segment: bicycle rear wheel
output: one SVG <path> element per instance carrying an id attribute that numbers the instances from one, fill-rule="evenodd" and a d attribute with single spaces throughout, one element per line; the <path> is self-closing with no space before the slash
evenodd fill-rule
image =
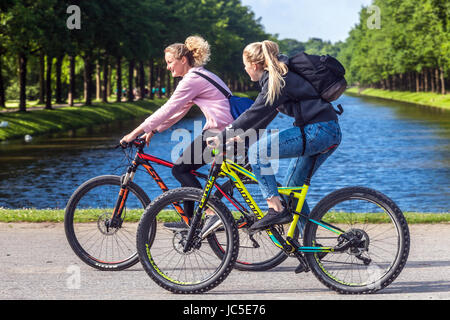
<path id="1" fill-rule="evenodd" d="M 334 248 L 334 252 L 307 253 L 306 257 L 310 267 L 316 277 L 328 287 L 340 293 L 351 294 L 373 293 L 384 288 L 394 281 L 400 273 L 406 263 L 409 253 L 410 239 L 408 225 L 401 211 L 393 201 L 380 192 L 365 187 L 348 187 L 333 192 L 321 200 L 311 212 L 311 218 L 325 226 L 327 223 L 337 227 L 341 230 L 338 234 L 309 220 L 305 229 L 304 245 L 308 247 L 317 246 Z"/>
<path id="2" fill-rule="evenodd" d="M 136 264 L 139 260 L 135 244 L 137 224 L 146 206 L 150 203 L 150 199 L 139 186 L 131 182 L 128 187 L 129 192 L 123 212 L 121 225 L 116 227 L 107 227 L 107 223 L 110 219 L 121 187 L 121 176 L 106 175 L 92 178 L 81 185 L 72 195 L 66 206 L 64 222 L 65 231 L 68 242 L 75 253 L 81 260 L 90 266 L 100 270 L 111 271 L 123 270 Z"/>
<path id="3" fill-rule="evenodd" d="M 185 252 L 184 247 L 190 229 L 183 226 L 177 229 L 164 225 L 162 221 L 176 221 L 181 222 L 181 218 L 174 209 L 174 205 L 184 207 L 184 203 L 188 201 L 198 206 L 202 198 L 203 191 L 200 189 L 184 187 L 171 190 L 166 192 L 154 200 L 142 216 L 137 230 L 137 249 L 140 260 L 146 272 L 157 284 L 165 289 L 175 293 L 199 293 L 208 291 L 220 284 L 230 273 L 237 257 L 239 248 L 239 238 L 235 222 L 230 212 L 223 203 L 213 196 L 209 198 L 206 207 L 213 211 L 222 221 L 224 235 L 226 243 L 226 249 L 222 257 L 217 257 L 213 252 L 206 239 L 202 239 L 201 234 L 202 222 L 198 227 L 194 236 L 192 248 Z"/>
<path id="4" fill-rule="evenodd" d="M 250 234 L 248 231 L 249 225 L 241 221 L 242 216 L 231 204 L 227 206 L 232 208 L 237 222 L 239 233 L 239 255 L 235 264 L 235 269 L 243 271 L 263 271 L 268 270 L 277 266 L 287 259 L 288 255 L 278 247 L 274 243 L 265 230 Z M 267 206 L 266 202 L 263 198 L 257 182 L 251 179 L 242 178 L 243 183 L 262 211 L 267 211 Z M 236 189 L 231 181 L 228 181 L 221 186 L 222 191 L 224 191 L 227 197 L 233 196 L 238 201 L 246 207 L 249 216 L 256 218 L 242 197 Z M 208 237 L 208 241 L 216 254 L 220 257 L 224 251 L 221 231 L 220 229 Z M 280 225 L 277 227 L 281 235 L 287 234 L 287 229 L 290 225 Z M 228 204 L 225 200 L 220 192 L 216 190 L 215 196 Z M 299 236 L 298 228 L 294 235 L 297 240 Z"/>

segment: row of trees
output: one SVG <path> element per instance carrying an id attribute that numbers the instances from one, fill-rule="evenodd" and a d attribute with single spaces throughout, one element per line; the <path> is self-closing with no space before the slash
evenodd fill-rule
<path id="1" fill-rule="evenodd" d="M 107 102 L 111 93 L 115 92 L 117 101 L 134 99 L 136 91 L 141 99 L 147 94 L 153 98 L 155 88 L 160 96 L 164 87 L 169 95 L 178 82 L 165 69 L 162 50 L 169 44 L 183 41 L 188 35 L 199 34 L 208 40 L 212 48 L 212 59 L 207 67 L 221 76 L 234 91 L 247 90 L 250 83 L 242 68 L 241 53 L 247 43 L 268 38 L 279 42 L 281 52 L 291 55 L 303 50 L 311 54 L 329 54 L 338 58 L 346 66 L 348 83 L 393 90 L 428 91 L 443 93 L 449 88 L 450 46 L 450 2 L 443 0 L 373 0 L 377 10 L 361 9 L 359 21 L 351 31 L 345 42 L 332 43 L 315 38 L 302 42 L 292 39 L 277 40 L 278 36 L 267 34 L 254 13 L 239 0 L 69 0 L 1 0 L 0 5 L 0 107 L 5 107 L 5 99 L 19 99 L 19 109 L 25 111 L 27 99 L 37 100 L 48 108 L 52 108 L 52 101 L 73 105 L 75 99 L 82 99 L 84 104 L 91 105 L 93 97 Z M 73 15 L 66 9 L 73 4 L 80 8 L 80 29 L 69 29 L 67 22 Z"/>
<path id="2" fill-rule="evenodd" d="M 347 79 L 351 83 L 390 90 L 413 91 L 430 91 L 445 94 L 449 87 L 450 55 L 450 2 L 446 0 L 373 0 L 374 7 L 362 8 L 359 23 L 350 31 L 349 36 L 345 42 L 338 45 L 339 49 L 337 56 L 345 66 L 347 71 Z"/>
<path id="3" fill-rule="evenodd" d="M 352 28 L 346 41 L 334 43 L 311 37 L 307 42 L 300 42 L 294 39 L 284 39 L 279 41 L 281 51 L 292 55 L 300 51 L 320 55 L 329 54 L 339 59 L 344 65 L 347 71 L 346 78 L 350 84 L 391 90 L 412 91 L 430 91 L 443 94 L 450 88 L 450 29 L 450 2 L 446 0 L 374 0 L 372 6 L 363 7 L 359 14 L 359 22 Z"/>
<path id="4" fill-rule="evenodd" d="M 126 87 L 127 100 L 134 100 L 135 87 L 141 99 L 148 93 L 153 96 L 152 88 L 157 87 L 160 95 L 163 87 L 170 93 L 176 83 L 166 71 L 163 52 L 166 46 L 175 42 L 183 42 L 186 37 L 193 34 L 200 34 L 208 40 L 211 46 L 212 59 L 207 68 L 217 73 L 236 91 L 249 84 L 242 71 L 242 50 L 246 43 L 268 38 L 260 21 L 248 7 L 242 5 L 241 0 L 104 0 L 100 1 L 82 0 L 3 0 L 0 4 L 0 106 L 4 106 L 7 95 L 19 95 L 19 110 L 25 111 L 27 98 L 36 98 L 50 109 L 54 99 L 58 103 L 66 101 L 72 106 L 76 98 L 83 99 L 85 104 L 90 105 L 94 96 L 107 102 L 110 93 L 115 92 L 118 101 L 122 101 L 122 93 Z M 80 7 L 80 29 L 70 29 L 67 25 L 76 20 L 75 12 L 66 10 L 71 4 Z"/>

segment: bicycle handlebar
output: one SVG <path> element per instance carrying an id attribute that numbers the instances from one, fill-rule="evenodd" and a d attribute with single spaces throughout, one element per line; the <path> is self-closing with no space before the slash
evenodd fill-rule
<path id="1" fill-rule="evenodd" d="M 127 142 L 121 143 L 119 141 L 119 144 L 115 146 L 115 150 L 116 149 L 120 147 L 123 149 L 131 148 L 131 147 L 135 146 L 139 148 L 143 148 L 144 147 L 146 142 L 144 138 L 141 138 L 139 137 L 128 143 Z"/>
<path id="2" fill-rule="evenodd" d="M 217 146 L 212 146 L 209 142 L 207 146 L 212 149 L 211 151 L 211 155 L 215 157 L 222 155 L 226 155 L 227 153 L 232 154 L 235 156 L 238 156 L 238 150 L 239 150 L 237 141 L 231 141 L 233 142 L 225 143 L 226 144 L 221 143 Z M 246 145 L 244 149 L 244 155 L 243 155 L 245 158 L 248 151 L 248 147 Z"/>

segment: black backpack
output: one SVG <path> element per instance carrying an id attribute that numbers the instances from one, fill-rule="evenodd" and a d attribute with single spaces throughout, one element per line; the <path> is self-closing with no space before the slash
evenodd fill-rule
<path id="1" fill-rule="evenodd" d="M 328 102 L 331 102 L 337 100 L 347 88 L 347 83 L 344 77 L 345 73 L 345 69 L 338 60 L 328 55 L 322 56 L 305 54 L 305 52 L 301 52 L 289 59 L 289 69 L 294 72 L 300 75 L 311 84 L 318 93 L 320 97 Z M 303 157 L 306 147 L 306 139 L 304 131 L 304 124 L 300 126 L 302 135 L 303 145 Z M 341 115 L 344 111 L 340 103 L 338 106 L 339 111 L 334 109 L 337 114 Z"/>
<path id="2" fill-rule="evenodd" d="M 345 70 L 341 63 L 336 59 L 328 55 L 321 56 L 315 55 L 311 55 L 301 52 L 289 59 L 289 68 L 294 72 L 304 77 L 315 89 L 319 94 L 321 98 L 329 102 L 337 100 L 346 89 L 347 83 L 344 77 L 345 73 Z"/>

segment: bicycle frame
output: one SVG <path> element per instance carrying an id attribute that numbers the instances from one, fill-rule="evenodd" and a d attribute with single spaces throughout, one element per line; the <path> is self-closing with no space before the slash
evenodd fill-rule
<path id="1" fill-rule="evenodd" d="M 289 197 L 291 200 L 298 199 L 296 207 L 292 209 L 294 217 L 291 223 L 287 234 L 286 241 L 281 236 L 276 229 L 272 227 L 265 230 L 275 245 L 289 253 L 298 252 L 333 252 L 335 248 L 329 247 L 310 247 L 300 246 L 294 238 L 295 230 L 300 217 L 306 218 L 308 222 L 314 223 L 321 227 L 325 228 L 339 235 L 344 234 L 345 231 L 322 221 L 316 221 L 301 213 L 302 208 L 308 191 L 313 170 L 311 169 L 307 177 L 303 186 L 299 187 L 278 187 L 279 194 Z M 219 170 L 219 165 L 214 169 L 215 165 L 213 163 L 210 174 L 209 181 L 213 183 L 217 176 L 225 176 L 231 179 L 239 192 L 257 218 L 260 219 L 264 216 L 261 210 L 249 192 L 240 178 L 238 173 L 243 175 L 257 182 L 256 175 L 230 160 L 224 159 Z M 211 187 L 205 186 L 202 202 L 198 209 L 201 209 L 209 196 Z M 214 170 L 217 170 L 216 174 L 214 174 Z"/>
<path id="2" fill-rule="evenodd" d="M 174 167 L 174 163 L 159 158 L 143 152 L 144 142 L 142 141 L 135 141 L 134 144 L 137 148 L 134 158 L 130 166 L 128 167 L 127 172 L 122 179 L 121 187 L 116 204 L 111 217 L 112 225 L 116 224 L 120 224 L 120 219 L 128 194 L 127 184 L 132 181 L 139 166 L 143 166 L 163 192 L 170 190 L 155 170 L 151 163 L 155 163 L 170 168 Z M 211 187 L 213 186 L 236 208 L 243 214 L 247 211 L 234 197 L 228 194 L 222 189 L 221 185 L 214 183 Z M 185 223 L 189 225 L 189 218 L 184 213 L 184 209 L 177 203 L 173 203 L 174 207 L 178 214 L 181 216 Z M 190 172 L 195 176 L 208 181 L 208 176 L 194 170 Z"/>

